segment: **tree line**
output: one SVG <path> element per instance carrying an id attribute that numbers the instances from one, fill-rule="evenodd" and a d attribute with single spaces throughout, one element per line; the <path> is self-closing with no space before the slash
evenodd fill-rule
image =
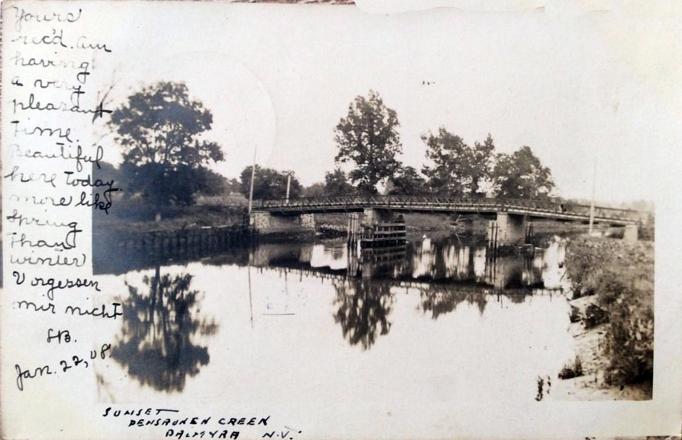
<path id="1" fill-rule="evenodd" d="M 554 187 L 550 169 L 543 165 L 530 147 L 524 146 L 510 154 L 497 152 L 493 138 L 490 134 L 482 142 L 466 143 L 463 138 L 443 127 L 423 135 L 426 163 L 420 170 L 402 163 L 399 157 L 403 151 L 399 130 L 400 124 L 396 111 L 388 107 L 378 92 L 370 90 L 367 96 L 358 96 L 349 104 L 346 115 L 341 118 L 334 129 L 334 139 L 337 149 L 334 168 L 326 173 L 323 181 L 304 187 L 293 172 L 273 169 L 256 165 L 253 193 L 255 199 L 275 199 L 285 197 L 288 186 L 290 198 L 353 195 L 374 195 L 380 192 L 391 195 L 436 195 L 454 197 L 547 198 Z M 137 91 L 112 113 L 109 124 L 115 134 L 115 140 L 123 149 L 123 161 L 119 169 L 105 171 L 115 174 L 128 195 L 137 194 L 149 202 L 159 204 L 191 205 L 198 195 L 216 195 L 228 192 L 238 192 L 248 197 L 251 185 L 252 167 L 246 166 L 237 178 L 227 178 L 209 169 L 210 164 L 225 160 L 223 152 L 218 144 L 203 139 L 203 135 L 210 130 L 213 122 L 212 113 L 199 101 L 191 99 L 185 83 L 160 82 Z"/>

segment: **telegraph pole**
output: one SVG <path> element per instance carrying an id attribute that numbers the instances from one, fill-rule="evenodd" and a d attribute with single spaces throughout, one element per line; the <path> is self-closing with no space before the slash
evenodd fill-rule
<path id="1" fill-rule="evenodd" d="M 294 172 L 292 171 L 286 171 L 285 174 L 287 175 L 287 179 L 286 198 L 286 204 L 290 203 L 289 202 L 290 194 L 290 189 L 291 177 Z"/>
<path id="2" fill-rule="evenodd" d="M 590 208 L 589 227 L 589 234 L 591 235 L 593 231 L 594 216 L 595 210 L 595 205 L 596 183 L 596 156 L 593 163 L 593 175 L 592 196 Z"/>
<path id="3" fill-rule="evenodd" d="M 252 168 L 250 186 L 249 198 L 248 209 L 248 213 L 251 214 L 252 210 L 253 199 L 254 183 L 255 177 L 256 161 L 256 157 L 257 147 L 258 146 L 254 147 L 254 152 Z"/>
<path id="4" fill-rule="evenodd" d="M 256 161 L 257 146 L 254 146 L 254 151 L 252 168 L 250 185 L 248 209 L 249 217 L 252 211 L 253 196 L 255 175 Z M 251 288 L 251 274 L 250 272 L 251 262 L 250 260 L 247 266 L 248 286 L 249 293 L 250 315 L 250 321 L 252 329 L 254 328 L 253 315 L 252 286 Z"/>

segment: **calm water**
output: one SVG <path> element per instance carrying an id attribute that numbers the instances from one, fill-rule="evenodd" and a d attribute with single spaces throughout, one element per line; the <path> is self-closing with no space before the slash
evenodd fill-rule
<path id="1" fill-rule="evenodd" d="M 409 397 L 411 406 L 505 397 L 530 401 L 536 398 L 538 377 L 556 376 L 564 361 L 572 357 L 573 341 L 568 332 L 569 305 L 561 292 L 565 241 L 556 239 L 530 256 L 491 257 L 484 246 L 464 245 L 456 239 L 421 239 L 408 242 L 407 246 L 375 252 L 360 252 L 339 241 L 302 244 L 265 244 L 188 263 L 160 265 L 116 275 L 98 275 L 102 290 L 124 304 L 124 320 L 110 323 L 100 330 L 104 338 L 114 336 L 114 362 L 97 370 L 100 400 L 121 403 L 167 403 L 188 396 L 208 402 L 231 398 L 287 404 L 293 400 L 311 410 L 341 411 L 350 402 L 361 402 L 367 409 L 386 408 Z"/>

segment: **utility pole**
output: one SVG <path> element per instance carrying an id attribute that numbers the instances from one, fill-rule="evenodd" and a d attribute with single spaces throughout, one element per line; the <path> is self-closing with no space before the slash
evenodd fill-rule
<path id="1" fill-rule="evenodd" d="M 592 196 L 590 208 L 589 227 L 589 233 L 591 236 L 593 230 L 595 207 L 596 182 L 596 156 L 593 163 L 593 175 Z"/>
<path id="2" fill-rule="evenodd" d="M 288 206 L 289 202 L 290 194 L 290 189 L 291 177 L 294 172 L 292 171 L 287 171 L 283 173 L 287 175 L 287 179 L 286 198 L 286 203 Z"/>
<path id="3" fill-rule="evenodd" d="M 255 177 L 256 161 L 256 157 L 257 147 L 254 147 L 254 152 L 252 168 L 250 186 L 248 209 L 249 216 L 251 214 L 252 210 L 253 199 L 254 183 Z"/>

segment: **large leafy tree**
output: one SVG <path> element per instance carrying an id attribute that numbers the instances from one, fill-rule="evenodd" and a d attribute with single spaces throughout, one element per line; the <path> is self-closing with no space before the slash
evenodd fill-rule
<path id="1" fill-rule="evenodd" d="M 255 166 L 254 190 L 253 195 L 254 199 L 281 199 L 286 196 L 287 180 L 287 174 L 270 168 Z M 252 166 L 247 166 L 240 174 L 241 193 L 249 197 L 252 171 Z M 290 198 L 295 198 L 299 197 L 303 189 L 300 183 L 296 177 L 292 174 L 290 184 Z"/>
<path id="2" fill-rule="evenodd" d="M 324 182 L 315 183 L 303 190 L 304 197 L 317 197 L 340 196 L 348 196 L 356 193 L 356 188 L 352 185 L 351 185 L 345 172 L 339 168 L 337 168 L 332 171 L 326 173 L 325 176 Z"/>
<path id="3" fill-rule="evenodd" d="M 431 161 L 431 165 L 424 166 L 422 172 L 428 179 L 428 185 L 432 192 L 439 194 L 445 194 L 456 197 L 464 195 L 466 191 L 466 175 L 468 168 L 468 147 L 461 137 L 453 134 L 441 126 L 436 134 L 430 133 L 421 137 L 427 145 L 426 157 Z"/>
<path id="4" fill-rule="evenodd" d="M 426 180 L 418 173 L 416 169 L 410 166 L 403 166 L 389 179 L 388 195 L 419 195 L 427 192 L 426 184 Z"/>
<path id="5" fill-rule="evenodd" d="M 473 147 L 465 143 L 462 138 L 441 127 L 436 134 L 430 133 L 421 137 L 427 146 L 426 156 L 432 164 L 423 167 L 423 173 L 428 179 L 428 184 L 432 192 L 454 196 L 461 196 L 465 195 L 474 196 L 482 195 L 482 190 L 483 183 L 490 182 L 494 155 L 494 143 L 490 133 L 483 143 L 476 142 Z"/>
<path id="6" fill-rule="evenodd" d="M 207 191 L 216 178 L 205 168 L 209 163 L 225 160 L 219 144 L 202 139 L 202 134 L 211 129 L 213 120 L 211 112 L 200 102 L 190 98 L 187 87 L 184 83 L 159 82 L 148 86 L 128 97 L 127 101 L 113 112 L 109 124 L 114 129 L 116 141 L 123 147 L 122 172 L 128 177 L 128 191 L 141 193 L 145 199 L 155 203 L 173 203 L 183 205 L 192 204 L 196 192 Z"/>
<path id="7" fill-rule="evenodd" d="M 510 154 L 498 154 L 495 166 L 493 170 L 494 186 L 497 197 L 506 198 L 543 198 L 548 196 L 554 186 L 550 169 L 542 165 L 541 161 L 533 153 L 530 147 L 525 146 Z"/>
<path id="8" fill-rule="evenodd" d="M 356 191 L 354 187 L 350 183 L 345 173 L 341 169 L 337 168 L 334 171 L 325 173 L 324 193 L 328 196 L 336 196 L 353 195 Z"/>
<path id="9" fill-rule="evenodd" d="M 370 91 L 367 97 L 357 96 L 349 106 L 347 115 L 340 120 L 335 129 L 335 140 L 339 149 L 336 159 L 338 163 L 352 162 L 354 166 L 349 175 L 351 181 L 364 194 L 377 194 L 377 183 L 391 176 L 400 164 L 395 157 L 403 151 L 398 131 L 399 124 L 396 112 L 386 106 L 378 93 L 374 91 Z"/>
<path id="10" fill-rule="evenodd" d="M 475 142 L 474 147 L 470 149 L 468 165 L 469 189 L 470 195 L 474 196 L 483 195 L 482 189 L 482 185 L 491 182 L 494 163 L 495 146 L 490 132 L 483 143 Z"/>

